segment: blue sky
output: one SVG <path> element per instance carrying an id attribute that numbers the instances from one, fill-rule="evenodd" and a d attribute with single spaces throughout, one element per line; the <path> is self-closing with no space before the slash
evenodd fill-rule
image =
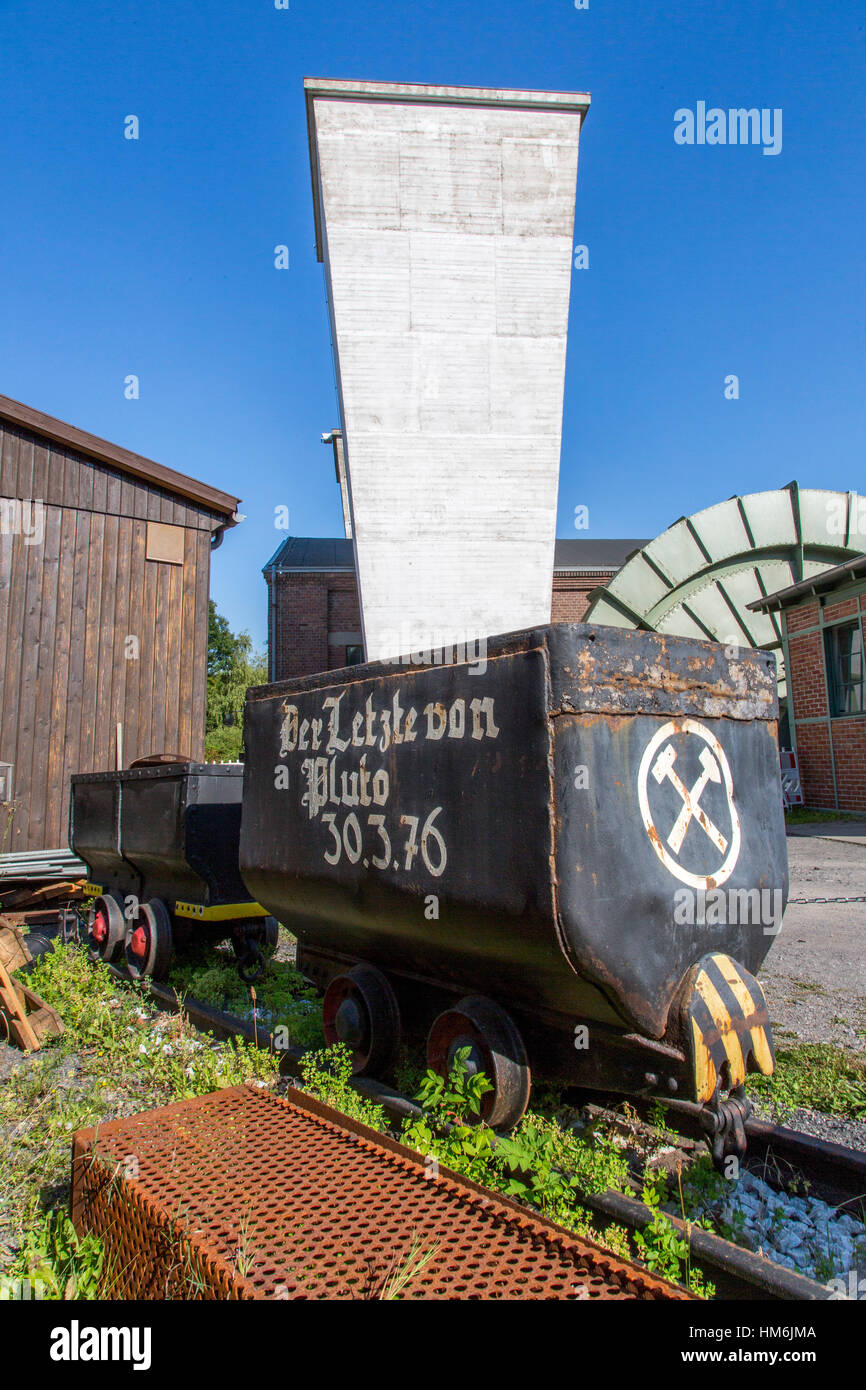
<path id="1" fill-rule="evenodd" d="M 590 268 L 573 273 L 558 534 L 573 535 L 574 506 L 589 506 L 590 537 L 654 535 L 679 516 L 731 495 L 788 483 L 865 491 L 864 144 L 861 115 L 866 9 L 849 3 L 593 0 L 579 12 L 571 0 L 462 0 L 401 4 L 393 0 L 293 0 L 287 12 L 270 0 L 0 1 L 0 392 L 241 496 L 246 519 L 213 558 L 212 594 L 232 622 L 264 645 L 267 595 L 260 571 L 283 535 L 274 529 L 274 507 L 288 505 L 295 535 L 343 534 L 331 453 L 318 441 L 338 421 L 322 267 L 316 263 L 302 82 L 304 75 L 590 91 L 593 103 L 581 140 L 575 241 L 589 246 Z M 710 106 L 783 109 L 783 147 L 775 158 L 752 146 L 677 146 L 674 112 L 703 100 Z M 141 398 L 126 401 L 122 383 L 129 372 L 140 376 Z M 291 270 L 274 270 L 273 247 L 290 246 Z M 124 117 L 140 117 L 140 140 L 123 139 Z M 739 376 L 740 398 L 725 400 L 725 376 Z"/>

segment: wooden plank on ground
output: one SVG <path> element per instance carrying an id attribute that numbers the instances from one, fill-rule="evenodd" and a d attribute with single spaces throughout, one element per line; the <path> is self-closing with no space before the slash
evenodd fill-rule
<path id="1" fill-rule="evenodd" d="M 25 941 L 24 934 L 19 926 L 7 923 L 0 916 L 0 960 L 8 972 L 13 972 L 30 961 L 32 957 Z"/>
<path id="2" fill-rule="evenodd" d="M 6 1018 L 11 1040 L 27 1051 L 38 1050 L 40 1043 L 34 1030 L 28 1021 L 27 1014 L 27 1001 L 21 999 L 17 991 L 16 986 L 5 966 L 0 961 L 0 1006 Z"/>

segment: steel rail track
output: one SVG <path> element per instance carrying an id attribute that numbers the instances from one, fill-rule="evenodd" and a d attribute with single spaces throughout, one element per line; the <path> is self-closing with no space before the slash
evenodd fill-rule
<path id="1" fill-rule="evenodd" d="M 853 1149 L 803 1132 L 776 1125 L 751 1117 L 744 1123 L 748 1145 L 747 1158 L 776 1168 L 781 1176 L 789 1170 L 804 1177 L 831 1206 L 859 1208 L 866 1200 L 866 1151 Z M 705 1137 L 700 1118 L 700 1107 L 693 1103 L 680 1100 L 659 1101 L 669 1127 L 692 1140 L 701 1140 Z M 652 1104 L 630 1096 L 627 1103 L 645 1119 L 650 1115 Z M 588 1107 L 592 1112 L 610 1109 L 600 1102 Z"/>
<path id="2" fill-rule="evenodd" d="M 717 1299 L 796 1301 L 826 1301 L 834 1297 L 827 1287 L 671 1215 L 669 1219 L 679 1234 L 689 1242 L 693 1264 L 716 1285 Z M 826 1163 L 836 1163 L 842 1185 L 852 1196 L 860 1174 L 866 1174 L 866 1155 L 798 1133 L 752 1120 L 747 1125 L 750 1141 L 758 1152 L 816 1171 L 822 1166 L 822 1183 L 827 1186 Z M 155 1003 L 162 1009 L 183 1013 L 196 1028 L 219 1038 L 240 1036 L 279 1055 L 281 1073 L 298 1078 L 304 1051 L 296 1046 L 278 1047 L 270 1030 L 193 999 L 181 996 L 170 986 L 149 980 L 146 987 Z M 580 1195 L 584 1206 L 634 1232 L 643 1231 L 653 1220 L 653 1212 L 639 1199 L 610 1190 L 601 1193 Z M 397 1090 L 371 1078 L 355 1078 L 351 1083 L 357 1092 L 380 1105 L 395 1122 L 422 1114 L 420 1108 Z M 692 1127 L 695 1137 L 704 1137 L 697 1117 L 698 1107 L 676 1101 L 665 1106 L 685 1128 Z M 110 967 L 117 978 L 129 982 L 124 971 Z"/>

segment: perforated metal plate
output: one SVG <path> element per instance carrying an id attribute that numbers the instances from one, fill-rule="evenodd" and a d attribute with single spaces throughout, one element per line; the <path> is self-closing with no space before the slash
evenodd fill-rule
<path id="1" fill-rule="evenodd" d="M 390 1295 L 413 1258 L 432 1252 L 429 1259 L 398 1293 L 401 1298 L 430 1299 L 682 1299 L 689 1294 L 444 1169 L 435 1174 L 419 1155 L 295 1091 L 290 1102 L 252 1086 L 229 1089 L 75 1134 L 73 1144 L 73 1218 L 79 1231 L 92 1230 L 103 1238 L 107 1254 L 106 1298 L 359 1299 Z"/>

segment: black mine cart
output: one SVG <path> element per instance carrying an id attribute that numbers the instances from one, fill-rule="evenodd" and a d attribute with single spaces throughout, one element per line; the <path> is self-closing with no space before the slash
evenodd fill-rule
<path id="1" fill-rule="evenodd" d="M 383 1073 L 403 1033 L 426 1033 L 429 1064 L 443 1070 L 461 1046 L 494 1080 L 485 1108 L 491 1123 L 511 1124 L 527 1104 L 531 1073 L 594 1088 L 703 1102 L 720 1147 L 740 1146 L 746 1070 L 772 1071 L 773 1053 L 766 1003 L 755 975 L 778 930 L 787 895 L 787 861 L 777 739 L 777 676 L 772 654 L 611 627 L 562 624 L 490 639 L 484 661 L 445 649 L 428 662 L 378 662 L 250 690 L 246 701 L 244 795 L 239 866 L 250 894 L 299 934 L 303 968 L 326 984 L 325 1034 L 352 1047 L 357 1071 Z"/>
<path id="2" fill-rule="evenodd" d="M 238 849 L 241 816 L 242 772 L 241 764 L 204 764 L 158 760 L 155 765 L 134 766 L 130 770 L 77 775 L 72 778 L 70 843 L 96 882 L 88 885 L 95 898 L 89 921 L 90 954 L 111 963 L 123 956 L 133 977 L 164 976 L 173 950 L 199 938 L 215 940 L 231 937 L 243 975 L 253 978 L 261 967 L 260 942 L 274 938 L 276 925 L 250 896 L 239 874 Z"/>

